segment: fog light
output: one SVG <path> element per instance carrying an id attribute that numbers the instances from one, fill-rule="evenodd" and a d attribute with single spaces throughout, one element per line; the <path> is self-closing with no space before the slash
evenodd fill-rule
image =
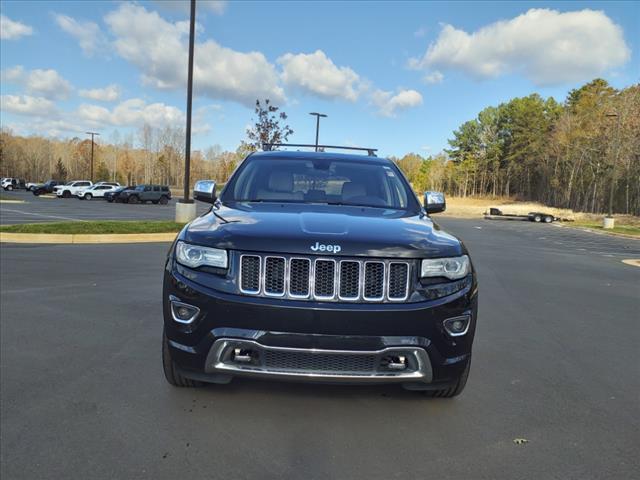
<path id="1" fill-rule="evenodd" d="M 403 355 L 390 355 L 382 358 L 380 364 L 383 369 L 390 370 L 404 370 L 408 367 L 407 361 L 407 357 Z"/>
<path id="2" fill-rule="evenodd" d="M 469 328 L 470 322 L 470 315 L 464 315 L 462 316 L 446 319 L 443 323 L 444 328 L 450 336 L 461 336 L 466 334 Z"/>
<path id="3" fill-rule="evenodd" d="M 170 298 L 171 312 L 173 320 L 179 323 L 184 324 L 191 324 L 196 318 L 200 312 L 199 308 L 179 301 L 176 297 L 171 296 Z"/>
<path id="4" fill-rule="evenodd" d="M 232 359 L 234 362 L 241 363 L 252 363 L 252 351 L 247 349 L 235 348 L 233 352 Z"/>

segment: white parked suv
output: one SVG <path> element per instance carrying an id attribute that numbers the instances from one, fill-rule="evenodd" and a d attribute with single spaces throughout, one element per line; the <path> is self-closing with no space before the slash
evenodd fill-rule
<path id="1" fill-rule="evenodd" d="M 93 185 L 92 181 L 81 180 L 79 181 L 72 181 L 65 184 L 54 187 L 55 194 L 59 197 L 68 198 L 72 196 L 76 196 L 79 190 L 83 190 Z"/>
<path id="2" fill-rule="evenodd" d="M 26 189 L 25 182 L 23 179 L 14 178 L 8 177 L 10 178 L 2 178 L 0 185 L 4 190 L 12 191 L 18 189 Z"/>
<path id="3" fill-rule="evenodd" d="M 101 182 L 97 182 L 93 185 L 104 185 L 116 187 L 120 187 L 121 186 L 118 182 L 114 182 L 100 181 Z"/>
<path id="4" fill-rule="evenodd" d="M 77 190 L 76 194 L 79 199 L 90 200 L 93 198 L 104 198 L 105 193 L 113 191 L 119 187 L 110 184 L 102 183 L 102 182 L 91 186 Z"/>

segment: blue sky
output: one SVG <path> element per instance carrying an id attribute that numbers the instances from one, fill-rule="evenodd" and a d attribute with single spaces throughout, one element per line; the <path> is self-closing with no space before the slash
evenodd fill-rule
<path id="1" fill-rule="evenodd" d="M 436 153 L 446 147 L 452 131 L 484 107 L 534 92 L 563 100 L 569 90 L 600 76 L 619 89 L 640 81 L 640 8 L 638 2 L 199 2 L 196 56 L 196 96 L 194 102 L 194 146 L 200 150 L 215 144 L 235 150 L 253 116 L 251 105 L 257 98 L 271 98 L 287 112 L 293 133 L 290 142 L 313 143 L 315 123 L 307 112 L 318 111 L 329 115 L 321 124 L 321 143 L 378 147 L 383 155 L 401 155 L 411 151 L 423 154 Z M 0 123 L 18 133 L 71 137 L 90 129 L 100 131 L 107 142 L 116 129 L 121 135 L 138 130 L 143 122 L 159 127 L 184 124 L 188 3 L 176 1 L 129 2 L 3 2 L 0 55 L 2 105 Z"/>

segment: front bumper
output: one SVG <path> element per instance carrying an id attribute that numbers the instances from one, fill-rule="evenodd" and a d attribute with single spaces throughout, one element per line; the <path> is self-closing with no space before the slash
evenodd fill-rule
<path id="1" fill-rule="evenodd" d="M 171 268 L 170 261 L 165 272 L 163 302 L 165 330 L 171 357 L 182 374 L 189 378 L 216 383 L 227 383 L 235 376 L 247 376 L 287 380 L 351 383 L 402 383 L 406 388 L 420 389 L 445 388 L 456 381 L 470 360 L 477 313 L 477 293 L 475 280 L 464 290 L 440 299 L 426 302 L 398 304 L 358 304 L 328 303 L 261 298 L 224 293 L 195 283 Z M 171 315 L 169 296 L 177 297 L 180 301 L 199 307 L 200 314 L 193 324 L 186 325 L 176 322 Z M 445 319 L 468 314 L 471 318 L 468 332 L 463 336 L 454 338 L 448 335 L 441 324 Z M 400 370 L 384 368 L 390 357 L 405 359 L 406 367 Z M 235 362 L 233 356 L 235 351 L 252 356 L 251 362 Z"/>

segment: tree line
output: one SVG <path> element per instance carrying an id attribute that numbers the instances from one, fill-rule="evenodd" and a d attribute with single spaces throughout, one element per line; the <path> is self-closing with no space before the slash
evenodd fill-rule
<path id="1" fill-rule="evenodd" d="M 116 181 L 122 184 L 131 185 L 147 183 L 159 183 L 177 187 L 184 184 L 185 133 L 183 128 L 170 126 L 158 128 L 145 124 L 135 132 L 122 135 L 116 130 L 106 142 L 94 143 L 94 181 Z M 15 135 L 8 129 L 1 129 L 0 134 L 0 175 L 27 179 L 31 181 L 89 179 L 91 168 L 91 139 L 75 137 L 65 140 L 35 136 L 26 137 Z M 259 149 L 263 143 L 279 143 L 285 141 L 294 132 L 285 122 L 288 116 L 267 100 L 263 102 L 256 101 L 254 125 L 246 130 L 246 138 L 235 151 L 223 151 L 219 145 L 213 145 L 201 151 L 192 151 L 190 178 L 191 184 L 202 178 L 213 179 L 220 183 L 226 182 L 238 163 L 250 153 Z"/>
<path id="2" fill-rule="evenodd" d="M 610 202 L 614 212 L 640 215 L 640 84 L 617 91 L 602 79 L 597 79 L 569 93 L 563 104 L 534 94 L 484 109 L 474 119 L 461 124 L 449 141 L 450 148 L 435 156 L 423 157 L 414 153 L 395 159 L 417 191 L 438 190 L 457 196 L 504 196 L 540 202 L 553 206 L 594 213 L 608 212 Z"/>
<path id="3" fill-rule="evenodd" d="M 412 153 L 392 158 L 405 173 L 416 191 L 437 190 L 455 196 L 504 196 L 541 202 L 553 206 L 594 213 L 607 212 L 610 203 L 614 212 L 640 215 L 640 84 L 617 91 L 600 78 L 570 92 L 563 103 L 534 94 L 484 109 L 472 120 L 466 122 L 453 132 L 449 150 L 427 157 Z M 136 132 L 122 136 L 116 131 L 108 140 L 94 147 L 94 180 L 113 180 L 123 184 L 156 183 L 180 186 L 184 183 L 184 129 L 176 127 L 155 128 L 145 124 Z M 3 129 L 0 133 L 0 175 L 20 177 L 32 180 L 88 178 L 90 170 L 91 140 L 78 138 L 63 140 L 39 137 L 21 137 Z M 192 153 L 191 179 L 211 178 L 220 183 L 225 182 L 238 163 L 250 152 L 259 149 L 262 143 L 286 141 L 293 131 L 285 122 L 288 116 L 268 101 L 256 102 L 254 123 L 236 151 L 223 151 L 218 145 Z"/>
<path id="4" fill-rule="evenodd" d="M 173 186 L 182 186 L 184 181 L 184 129 L 175 127 L 155 128 L 145 123 L 136 133 L 127 134 L 123 138 L 116 130 L 108 142 L 94 143 L 94 181 L 114 181 L 129 185 L 148 183 L 158 183 Z M 0 133 L 0 174 L 35 181 L 44 181 L 50 178 L 62 181 L 77 179 L 89 179 L 91 166 L 91 140 L 75 137 L 63 140 L 36 136 L 25 137 L 14 135 L 11 131 L 3 129 Z M 214 145 L 202 151 L 193 151 L 191 158 L 191 179 L 211 178 L 224 183 L 242 157 L 242 152 L 223 151 L 220 146 Z"/>

